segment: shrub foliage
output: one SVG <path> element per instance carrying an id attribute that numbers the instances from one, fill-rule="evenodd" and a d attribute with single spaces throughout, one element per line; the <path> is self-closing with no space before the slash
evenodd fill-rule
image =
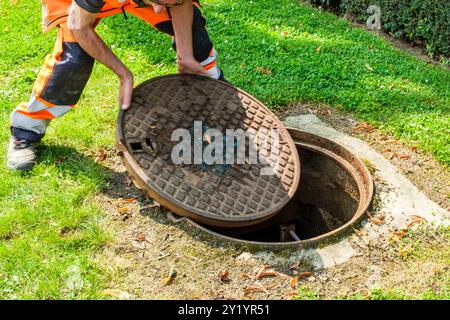
<path id="1" fill-rule="evenodd" d="M 371 5 L 376 5 L 380 7 L 381 11 L 381 20 L 383 29 L 398 38 L 404 39 L 424 46 L 430 55 L 441 55 L 446 57 L 450 57 L 450 1 L 434 0 L 326 0 L 308 0 L 314 4 L 319 5 L 343 14 L 349 15 L 359 22 L 365 22 L 369 16 L 366 9 Z"/>

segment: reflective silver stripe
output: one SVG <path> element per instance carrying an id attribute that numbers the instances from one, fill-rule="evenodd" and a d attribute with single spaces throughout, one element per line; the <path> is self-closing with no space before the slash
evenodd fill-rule
<path id="1" fill-rule="evenodd" d="M 217 60 L 218 54 L 216 50 L 214 48 L 212 51 L 212 55 L 205 60 L 200 63 L 201 66 L 204 66 L 209 64 L 216 60 Z"/>
<path id="2" fill-rule="evenodd" d="M 30 113 L 46 110 L 48 111 L 56 117 L 60 117 L 72 109 L 72 107 L 70 106 L 58 106 L 49 107 L 39 100 L 36 97 L 35 93 L 33 92 L 29 102 L 25 104 L 27 105 L 26 111 Z"/>
<path id="3" fill-rule="evenodd" d="M 23 129 L 25 130 L 32 131 L 38 134 L 45 134 L 46 130 L 47 127 L 50 121 L 50 119 L 34 119 L 30 117 L 28 117 L 18 112 L 13 112 L 11 122 L 11 126 L 17 128 Z"/>
<path id="4" fill-rule="evenodd" d="M 218 56 L 218 54 L 216 50 L 214 48 L 212 51 L 212 55 L 208 58 L 200 63 L 201 66 L 204 66 L 209 64 L 217 60 Z M 216 64 L 216 65 L 207 71 L 209 72 L 211 78 L 217 79 L 220 77 L 220 73 L 221 73 L 217 63 Z"/>
<path id="5" fill-rule="evenodd" d="M 220 77 L 221 73 L 220 69 L 219 68 L 217 63 L 214 67 L 208 70 L 207 70 L 211 78 L 213 78 L 217 80 Z"/>
<path id="6" fill-rule="evenodd" d="M 48 108 L 45 104 L 38 100 L 36 98 L 35 94 L 33 93 L 28 103 L 26 103 L 27 107 L 27 112 L 33 113 L 31 112 L 37 112 Z"/>
<path id="7" fill-rule="evenodd" d="M 62 116 L 72 109 L 70 106 L 55 106 L 47 108 L 47 111 L 54 115 L 57 118 Z"/>

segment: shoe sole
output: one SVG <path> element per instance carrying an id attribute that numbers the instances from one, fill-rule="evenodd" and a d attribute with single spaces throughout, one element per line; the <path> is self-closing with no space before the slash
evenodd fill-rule
<path id="1" fill-rule="evenodd" d="M 15 171 L 29 171 L 34 167 L 35 163 L 24 163 L 26 164 L 14 165 L 16 166 L 9 164 L 7 165 L 8 169 Z"/>

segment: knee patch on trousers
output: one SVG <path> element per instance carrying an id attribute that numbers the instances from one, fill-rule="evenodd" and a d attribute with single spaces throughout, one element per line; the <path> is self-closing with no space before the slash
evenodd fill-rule
<path id="1" fill-rule="evenodd" d="M 94 63 L 94 59 L 85 52 L 78 43 L 70 42 L 63 42 L 63 51 L 59 59 L 54 66 L 51 74 L 43 90 L 39 95 L 44 100 L 55 105 L 75 105 L 79 100 L 92 72 Z"/>

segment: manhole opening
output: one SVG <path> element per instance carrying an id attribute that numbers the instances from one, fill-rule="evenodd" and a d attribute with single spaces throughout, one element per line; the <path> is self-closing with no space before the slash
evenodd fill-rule
<path id="1" fill-rule="evenodd" d="M 240 240 L 255 242 L 271 243 L 296 242 L 319 237 L 338 229 L 353 219 L 358 210 L 360 196 L 357 182 L 352 175 L 349 169 L 344 166 L 338 159 L 307 145 L 297 144 L 297 149 L 302 160 L 301 184 L 293 198 L 280 212 L 270 219 L 256 226 L 241 228 L 220 228 L 202 225 L 203 228 L 218 234 Z"/>

